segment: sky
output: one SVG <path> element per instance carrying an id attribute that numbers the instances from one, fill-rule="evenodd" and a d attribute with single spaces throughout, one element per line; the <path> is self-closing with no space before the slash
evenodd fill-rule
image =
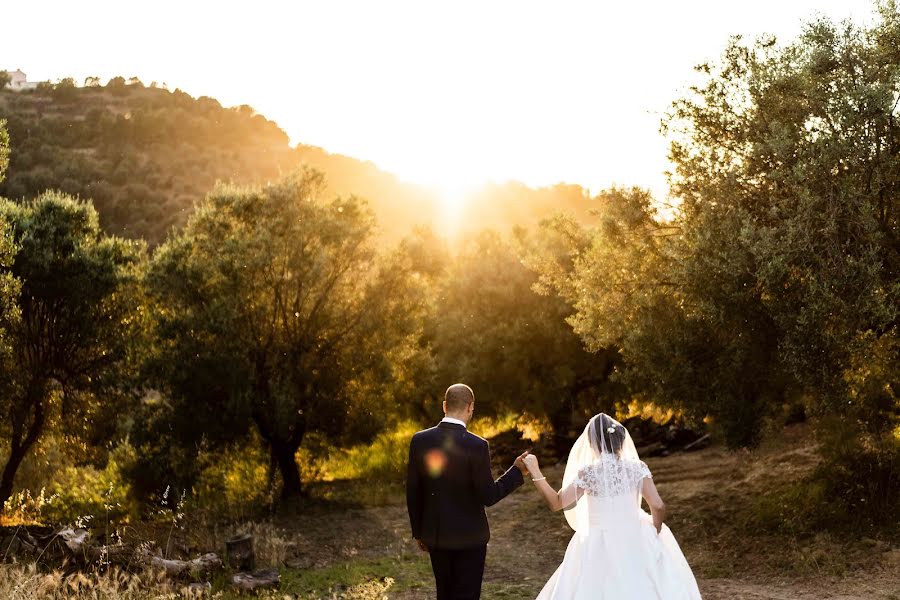
<path id="1" fill-rule="evenodd" d="M 88 0 L 9 0 L 3 8 L 3 32 L 0 36 L 0 68 L 23 70 L 32 81 L 123 75 L 166 84 L 195 96 L 209 95 L 228 106 L 248 104 L 280 125 L 295 143 L 304 143 L 373 162 L 405 180 L 434 185 L 453 194 L 486 181 L 518 180 L 532 186 L 574 182 L 594 191 L 613 185 L 642 185 L 664 196 L 667 144 L 659 132 L 659 121 L 670 104 L 694 81 L 693 65 L 718 58 L 731 34 L 754 37 L 767 32 L 787 40 L 800 33 L 803 22 L 818 14 L 840 21 L 849 18 L 862 24 L 873 20 L 870 0 L 761 0 L 734 2 L 724 0 L 540 2 L 526 0 L 378 1 L 323 0 L 319 2 L 259 0 L 244 2 L 194 0 L 143 2 Z"/>

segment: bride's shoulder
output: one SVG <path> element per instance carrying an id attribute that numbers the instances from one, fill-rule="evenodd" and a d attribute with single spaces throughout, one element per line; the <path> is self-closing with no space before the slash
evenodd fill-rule
<path id="1" fill-rule="evenodd" d="M 649 468 L 645 462 L 636 458 L 633 462 L 633 469 L 639 476 L 641 478 L 647 477 L 648 478 L 652 478 L 652 474 Z"/>
<path id="2" fill-rule="evenodd" d="M 601 461 L 598 460 L 594 462 L 586 464 L 582 466 L 578 469 L 578 474 L 579 478 L 585 478 L 589 474 L 594 472 L 601 468 Z"/>

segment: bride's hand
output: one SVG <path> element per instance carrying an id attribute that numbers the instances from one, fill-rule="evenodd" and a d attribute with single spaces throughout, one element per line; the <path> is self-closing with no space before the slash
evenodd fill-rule
<path id="1" fill-rule="evenodd" d="M 532 454 L 528 454 L 528 455 L 524 457 L 524 463 L 529 472 L 532 477 L 536 477 L 540 475 L 540 472 L 538 460 L 536 456 Z"/>

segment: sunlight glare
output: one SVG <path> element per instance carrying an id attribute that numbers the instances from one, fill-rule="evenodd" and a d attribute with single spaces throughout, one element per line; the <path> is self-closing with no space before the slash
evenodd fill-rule
<path id="1" fill-rule="evenodd" d="M 375 163 L 401 177 L 423 181 L 451 173 L 461 179 L 517 180 L 533 187 L 569 182 L 597 190 L 616 184 L 645 186 L 661 197 L 665 194 L 668 144 L 659 133 L 660 119 L 691 82 L 694 64 L 718 58 L 729 35 L 771 33 L 788 38 L 799 33 L 803 19 L 819 12 L 838 20 L 850 17 L 861 20 L 872 14 L 871 3 L 860 0 L 797 0 L 787 4 L 774 0 L 736 5 L 734 10 L 718 11 L 707 0 L 673 3 L 566 2 L 554 4 L 508 0 L 489 2 L 422 3 L 410 0 L 382 3 L 348 1 L 290 3 L 262 0 L 252 5 L 161 0 L 136 23 L 128 11 L 110 11 L 101 0 L 8 2 L 3 15 L 7 23 L 40 23 L 42 36 L 68 45 L 64 53 L 54 44 L 33 44 L 33 27 L 9 27 L 4 32 L 4 69 L 22 68 L 32 82 L 71 76 L 79 83 L 88 77 L 138 76 L 143 82 L 165 82 L 195 96 L 210 95 L 226 106 L 248 104 L 284 129 L 292 144 L 304 143 Z M 441 186 L 447 217 L 459 216 L 466 201 L 455 185 Z M 73 32 L 88 29 L 105 33 L 73 39 Z M 304 56 L 302 77 L 288 67 Z M 214 60 L 194 48 L 215 48 Z M 243 44 L 221 44 L 228 38 L 245 40 Z"/>
<path id="2" fill-rule="evenodd" d="M 473 193 L 482 183 L 443 182 L 431 184 L 431 188 L 435 189 L 440 202 L 439 225 L 441 232 L 447 235 L 453 235 L 460 230 L 463 216 Z"/>

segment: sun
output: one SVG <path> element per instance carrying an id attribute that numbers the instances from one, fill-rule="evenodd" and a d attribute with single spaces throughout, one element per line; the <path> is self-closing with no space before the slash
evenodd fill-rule
<path id="1" fill-rule="evenodd" d="M 451 214 L 458 213 L 463 211 L 468 202 L 468 196 L 472 186 L 455 183 L 453 184 L 441 184 L 436 187 L 443 212 Z"/>
<path id="2" fill-rule="evenodd" d="M 438 222 L 438 227 L 445 235 L 453 235 L 460 232 L 463 219 L 471 204 L 474 193 L 485 182 L 448 181 L 432 182 L 429 187 L 434 190 L 439 203 Z"/>
<path id="3" fill-rule="evenodd" d="M 482 170 L 474 169 L 454 158 L 458 153 L 448 152 L 441 161 L 432 154 L 423 154 L 413 161 L 390 161 L 383 163 L 378 163 L 380 168 L 395 175 L 401 181 L 419 187 L 425 193 L 432 208 L 433 224 L 436 232 L 452 238 L 463 231 L 463 220 L 473 216 L 473 204 L 479 193 L 496 180 Z"/>
<path id="4" fill-rule="evenodd" d="M 445 183 L 435 186 L 437 191 L 440 204 L 439 221 L 440 228 L 447 234 L 456 234 L 460 229 L 463 218 L 470 201 L 470 197 L 475 185 L 454 182 L 452 183 Z"/>

